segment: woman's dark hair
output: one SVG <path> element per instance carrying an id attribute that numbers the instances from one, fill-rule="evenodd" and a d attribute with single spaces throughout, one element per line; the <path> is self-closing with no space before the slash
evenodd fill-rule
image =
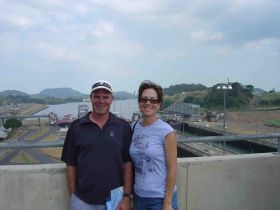
<path id="1" fill-rule="evenodd" d="M 163 98 L 163 91 L 161 86 L 149 80 L 146 80 L 142 82 L 139 87 L 138 92 L 138 102 L 140 102 L 141 97 L 144 90 L 149 89 L 150 89 L 150 88 L 155 90 L 157 94 L 157 98 L 159 102 L 162 106 Z"/>

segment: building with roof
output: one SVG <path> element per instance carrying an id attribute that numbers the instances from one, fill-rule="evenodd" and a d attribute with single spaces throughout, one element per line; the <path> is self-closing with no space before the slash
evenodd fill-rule
<path id="1" fill-rule="evenodd" d="M 191 103 L 174 103 L 165 109 L 168 113 L 178 114 L 184 117 L 184 120 L 195 121 L 199 121 L 200 119 L 200 105 L 195 104 Z"/>
<path id="2" fill-rule="evenodd" d="M 0 122 L 0 141 L 5 140 L 3 139 L 7 138 L 8 134 L 7 133 L 8 130 L 4 128 L 1 121 Z"/>

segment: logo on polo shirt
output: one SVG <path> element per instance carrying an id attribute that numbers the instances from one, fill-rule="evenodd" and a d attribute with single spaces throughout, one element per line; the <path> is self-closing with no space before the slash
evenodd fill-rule
<path id="1" fill-rule="evenodd" d="M 110 137 L 114 137 L 115 135 L 115 134 L 112 130 L 110 133 Z"/>

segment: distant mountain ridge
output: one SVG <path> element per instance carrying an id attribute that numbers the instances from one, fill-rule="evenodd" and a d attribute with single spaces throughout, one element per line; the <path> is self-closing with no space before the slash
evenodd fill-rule
<path id="1" fill-rule="evenodd" d="M 114 92 L 114 97 L 117 99 L 121 99 L 119 100 L 126 99 L 132 99 L 137 97 L 133 94 L 123 91 L 117 91 L 119 92 Z"/>
<path id="2" fill-rule="evenodd" d="M 84 94 L 83 94 L 78 91 L 74 90 L 71 88 L 47 88 L 49 89 L 45 89 L 40 92 L 39 95 L 43 95 L 49 97 L 64 98 L 71 97 L 76 98 L 80 98 L 84 96 Z"/>
<path id="3" fill-rule="evenodd" d="M 0 92 L 0 97 L 15 96 L 13 97 L 22 96 L 28 96 L 32 98 L 38 98 L 42 99 L 46 97 L 63 98 L 87 98 L 89 97 L 89 93 L 85 94 L 71 88 L 67 88 L 63 87 L 64 88 L 49 88 L 42 90 L 40 93 L 36 94 L 29 94 L 21 91 L 15 90 L 7 90 Z M 207 87 L 203 85 L 199 84 L 178 84 L 180 85 L 175 85 L 171 86 L 168 88 L 164 88 L 164 93 L 168 95 L 172 95 L 176 93 L 180 93 L 184 91 L 204 90 L 208 88 Z M 136 95 L 128 92 L 122 91 L 116 91 L 118 92 L 114 92 L 114 95 L 115 99 L 119 100 L 126 99 L 133 99 L 137 97 Z M 262 89 L 258 88 L 254 88 L 253 94 L 261 94 L 265 92 L 267 92 Z"/>
<path id="4" fill-rule="evenodd" d="M 80 98 L 86 97 L 90 94 L 84 94 L 78 91 L 74 90 L 70 88 L 48 88 L 50 89 L 46 89 L 40 92 L 39 95 L 42 95 L 50 97 L 65 98 L 67 97 Z M 136 98 L 133 94 L 123 91 L 116 91 L 118 92 L 114 92 L 114 97 L 117 99 L 127 99 Z"/>
<path id="5" fill-rule="evenodd" d="M 254 88 L 253 93 L 253 94 L 257 95 L 258 94 L 262 94 L 266 92 L 266 91 L 260 88 Z"/>
<path id="6" fill-rule="evenodd" d="M 0 96 L 5 96 L 3 97 L 12 96 L 26 96 L 29 94 L 16 90 L 6 90 L 1 92 L 0 91 Z"/>
<path id="7" fill-rule="evenodd" d="M 16 90 L 7 90 L 0 92 L 0 96 L 3 97 L 11 96 L 15 97 L 22 96 L 28 96 L 32 98 L 40 99 L 44 99 L 45 97 L 64 98 L 88 98 L 89 96 L 89 94 L 85 94 L 71 88 L 49 88 L 42 90 L 40 93 L 36 94 L 29 94 Z M 113 93 L 116 100 L 131 99 L 135 98 L 137 97 L 133 94 L 123 91 L 118 91 Z"/>

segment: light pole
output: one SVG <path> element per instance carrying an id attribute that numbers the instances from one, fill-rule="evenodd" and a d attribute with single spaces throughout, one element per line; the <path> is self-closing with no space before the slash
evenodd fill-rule
<path id="1" fill-rule="evenodd" d="M 217 86 L 218 91 L 219 90 L 223 90 L 223 95 L 224 111 L 223 127 L 224 136 L 226 134 L 225 130 L 226 132 L 226 92 L 227 90 L 231 90 L 232 88 L 232 86 L 228 83 L 226 84 L 221 84 Z M 223 155 L 225 155 L 225 151 L 226 143 L 227 142 L 223 141 Z"/>
<path id="2" fill-rule="evenodd" d="M 224 114 L 223 127 L 224 132 L 225 134 L 226 126 L 226 92 L 227 90 L 231 90 L 232 88 L 233 87 L 229 84 L 221 84 L 217 86 L 218 91 L 219 90 L 223 90 L 223 100 L 224 108 L 223 106 L 224 110 Z"/>

